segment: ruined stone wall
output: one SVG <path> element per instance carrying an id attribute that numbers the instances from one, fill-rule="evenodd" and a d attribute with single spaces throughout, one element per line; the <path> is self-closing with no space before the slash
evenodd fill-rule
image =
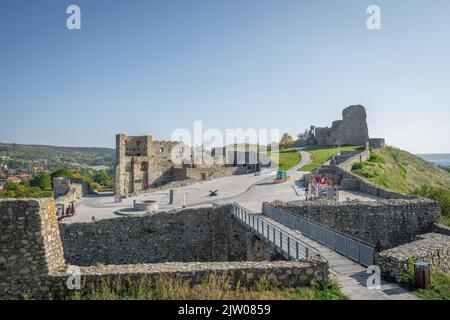
<path id="1" fill-rule="evenodd" d="M 439 224 L 435 224 L 433 227 L 433 232 L 445 235 L 450 236 L 450 227 L 443 225 Z"/>
<path id="2" fill-rule="evenodd" d="M 387 250 L 380 252 L 375 255 L 375 264 L 379 266 L 382 272 L 388 277 L 399 281 L 400 277 L 408 268 L 408 261 L 415 262 L 423 261 L 428 263 L 432 268 L 436 268 L 445 273 L 450 274 L 450 236 L 434 233 L 429 233 L 424 235 L 418 236 L 416 240 L 412 242 Z"/>
<path id="3" fill-rule="evenodd" d="M 375 149 L 384 149 L 385 147 L 385 139 L 383 138 L 372 138 L 368 140 L 369 144 L 369 147 Z"/>
<path id="4" fill-rule="evenodd" d="M 120 134 L 116 136 L 116 156 L 115 179 L 115 186 L 116 200 L 117 200 L 150 187 L 151 182 L 149 173 L 154 165 L 152 149 L 152 136 L 127 136 Z"/>
<path id="5" fill-rule="evenodd" d="M 83 229 L 78 225 L 61 227 L 67 232 L 72 231 L 76 236 L 72 240 L 81 245 L 79 254 L 100 253 L 100 257 L 114 258 L 106 254 L 105 250 L 112 250 L 123 257 L 114 261 L 131 258 L 126 263 L 133 261 L 139 253 L 150 258 L 150 251 L 155 250 L 164 259 L 168 253 L 171 260 L 177 254 L 180 260 L 205 259 L 209 262 L 175 262 L 151 264 L 102 265 L 98 264 L 79 267 L 82 285 L 98 284 L 103 281 L 152 279 L 156 280 L 163 276 L 176 280 L 185 281 L 192 285 L 201 283 L 210 275 L 227 279 L 231 285 L 251 285 L 264 276 L 271 285 L 284 287 L 309 285 L 313 282 L 321 282 L 328 277 L 328 264 L 324 259 L 317 257 L 294 262 L 282 261 L 256 261 L 262 259 L 269 260 L 275 256 L 270 255 L 271 250 L 266 243 L 249 234 L 238 222 L 231 217 L 231 206 L 224 206 L 216 209 L 185 210 L 180 212 L 165 213 L 165 217 L 157 216 L 158 223 L 129 218 L 129 223 L 124 220 L 116 219 L 123 227 L 107 223 L 103 225 L 97 223 L 85 224 Z M 0 299 L 64 297 L 68 290 L 66 285 L 73 269 L 68 267 L 65 263 L 53 199 L 31 200 L 0 200 Z M 224 259 L 247 259 L 256 260 L 231 262 Z M 83 251 L 84 246 L 96 246 L 92 252 L 90 247 Z M 154 235 L 158 239 L 158 244 L 150 239 Z M 97 240 L 97 244 L 90 242 L 90 238 Z M 111 225 L 117 233 L 110 232 Z M 127 255 L 126 250 L 131 250 L 131 256 Z M 109 245 L 108 241 L 112 241 L 115 247 Z M 174 255 L 170 255 L 171 250 L 175 251 Z M 140 222 L 144 227 L 139 228 Z M 211 262 L 212 258 L 218 262 Z M 126 235 L 121 237 L 121 232 Z"/>
<path id="6" fill-rule="evenodd" d="M 61 241 L 59 235 L 59 230 L 54 203 L 52 199 L 31 200 L 27 199 L 15 199 L 13 200 L 0 200 L 0 298 L 28 296 L 40 296 L 48 291 L 51 284 L 49 275 L 65 267 Z"/>
<path id="7" fill-rule="evenodd" d="M 368 150 L 362 150 L 352 155 L 348 155 L 348 158 L 345 159 L 345 161 L 338 163 L 338 166 L 343 169 L 347 171 L 351 172 L 353 164 L 358 163 L 356 162 L 368 161 L 370 158 L 370 151 Z"/>
<path id="8" fill-rule="evenodd" d="M 54 177 L 53 180 L 54 197 L 56 198 L 67 195 L 70 191 L 71 183 L 69 178 L 63 177 Z"/>
<path id="9" fill-rule="evenodd" d="M 331 129 L 327 127 L 323 128 L 312 126 L 309 132 L 309 136 L 307 140 L 309 145 L 325 146 L 344 145 L 359 145 L 364 146 L 369 138 L 367 122 L 366 121 L 367 115 L 364 107 L 360 105 L 353 105 L 344 109 L 342 113 L 342 120 L 333 121 Z"/>
<path id="10" fill-rule="evenodd" d="M 61 235 L 64 248 L 65 259 L 69 263 L 79 265 L 112 264 L 141 263 L 205 261 L 232 261 L 247 260 L 247 231 L 232 215 L 231 205 L 215 208 L 188 209 L 176 212 L 164 212 L 145 217 L 131 217 L 110 219 L 89 223 L 65 224 L 61 225 Z M 262 249 L 266 250 L 272 250 L 263 242 L 258 240 Z"/>
<path id="11" fill-rule="evenodd" d="M 195 167 L 173 168 L 173 176 L 175 180 L 182 180 L 189 179 L 197 181 L 205 180 L 209 180 L 213 179 L 227 176 L 231 176 L 240 173 L 240 168 L 232 167 L 226 167 L 219 165 L 213 165 L 211 166 L 199 166 Z"/>
<path id="12" fill-rule="evenodd" d="M 144 264 L 113 266 L 99 266 L 81 267 L 81 282 L 88 287 L 97 286 L 101 283 L 111 283 L 123 280 L 139 281 L 143 279 L 149 279 L 157 282 L 162 276 L 177 281 L 186 283 L 192 286 L 203 283 L 208 277 L 213 275 L 220 280 L 227 280 L 230 286 L 235 288 L 238 283 L 241 287 L 256 284 L 263 276 L 271 286 L 284 288 L 289 287 L 310 286 L 313 282 L 320 283 L 328 278 L 328 264 L 324 259 L 317 257 L 311 259 L 299 261 L 225 262 L 214 262 L 204 263 L 200 262 L 184 263 Z M 53 277 L 53 287 L 61 290 L 57 294 L 67 294 L 64 284 L 68 275 L 62 272 L 57 276 Z"/>
<path id="13" fill-rule="evenodd" d="M 75 182 L 72 182 L 71 179 L 64 177 L 53 177 L 54 196 L 56 204 L 62 204 L 66 206 L 71 204 L 71 203 L 81 199 L 88 193 L 88 189 L 87 184 L 81 181 L 76 180 Z"/>
<path id="14" fill-rule="evenodd" d="M 168 141 L 154 141 L 152 147 L 153 151 L 156 161 L 160 161 L 162 162 L 167 161 L 171 161 L 172 155 L 172 151 L 177 152 L 177 154 L 182 154 L 183 151 L 186 146 L 183 146 L 182 142 Z M 175 149 L 173 148 L 178 148 L 177 147 L 181 149 Z"/>
<path id="15" fill-rule="evenodd" d="M 391 248 L 414 240 L 417 235 L 424 234 L 432 231 L 434 223 L 438 222 L 440 217 L 440 209 L 437 203 L 430 200 L 418 198 L 411 200 L 391 200 L 368 202 L 351 201 L 347 202 L 336 202 L 328 200 L 322 200 L 307 202 L 300 201 L 288 202 L 274 201 L 272 205 L 327 227 L 374 245 L 380 250 Z"/>
<path id="16" fill-rule="evenodd" d="M 379 197 L 387 199 L 415 199 L 415 196 L 406 195 L 377 186 L 356 175 L 349 171 L 338 166 L 332 165 L 323 165 L 318 169 L 319 173 L 334 176 L 340 181 L 340 190 L 356 191 L 365 193 Z"/>

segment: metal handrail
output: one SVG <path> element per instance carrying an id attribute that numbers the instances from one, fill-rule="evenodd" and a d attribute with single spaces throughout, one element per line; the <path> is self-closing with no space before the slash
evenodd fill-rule
<path id="1" fill-rule="evenodd" d="M 376 247 L 372 244 L 361 239 L 359 239 L 351 235 L 346 234 L 337 230 L 321 224 L 304 217 L 300 216 L 297 215 L 278 207 L 274 207 L 273 205 L 266 203 L 264 205 L 272 208 L 282 212 L 295 218 L 303 219 L 304 220 L 312 224 L 321 228 L 326 229 L 334 233 L 344 237 L 349 238 L 354 241 L 358 243 L 366 246 L 371 248 L 375 248 Z"/>
<path id="2" fill-rule="evenodd" d="M 275 220 L 299 231 L 306 236 L 320 243 L 333 250 L 338 252 L 363 265 L 367 266 L 373 264 L 375 247 L 363 241 L 357 240 L 354 238 L 326 227 L 320 225 L 309 220 L 289 212 L 283 209 L 275 207 L 267 203 L 265 203 L 263 207 L 263 213 Z M 337 247 L 336 237 L 338 236 L 344 240 L 345 250 Z M 357 247 L 357 252 L 351 249 L 349 252 L 348 245 L 354 243 Z M 313 226 L 315 231 L 311 235 L 309 226 Z M 332 242 L 328 242 L 328 234 L 332 234 L 335 236 L 330 238 Z M 320 228 L 323 233 L 321 237 L 317 236 Z M 306 226 L 306 232 L 304 229 Z"/>
<path id="3" fill-rule="evenodd" d="M 254 232 L 262 237 L 266 241 L 280 251 L 283 255 L 287 255 L 287 259 L 294 259 L 298 260 L 304 257 L 311 257 L 319 254 L 318 250 L 294 236 L 284 231 L 275 225 L 260 217 L 256 214 L 236 203 L 233 203 L 233 215 L 237 217 L 242 222 Z M 287 251 L 282 245 L 287 242 Z M 291 254 L 291 247 L 295 248 L 293 254 Z M 270 230 L 272 230 L 272 234 L 270 234 Z M 279 245 L 276 243 L 278 239 Z"/>

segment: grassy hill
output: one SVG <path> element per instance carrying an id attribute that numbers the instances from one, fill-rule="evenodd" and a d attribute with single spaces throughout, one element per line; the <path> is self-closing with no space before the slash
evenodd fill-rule
<path id="1" fill-rule="evenodd" d="M 437 167 L 433 164 L 405 151 L 392 147 L 388 147 L 382 150 L 374 150 L 369 161 L 357 163 L 353 165 L 352 171 L 356 174 L 363 177 L 373 183 L 392 190 L 408 194 L 412 194 L 428 198 L 439 202 L 442 212 L 441 223 L 450 226 L 450 172 Z"/>
<path id="2" fill-rule="evenodd" d="M 279 163 L 279 165 L 278 169 L 281 170 L 288 170 L 298 164 L 301 160 L 301 155 L 297 150 L 296 148 L 289 148 L 285 149 L 281 149 L 267 152 L 268 157 L 269 156 L 275 161 Z"/>
<path id="3" fill-rule="evenodd" d="M 340 151 L 353 151 L 357 150 L 361 148 L 360 146 L 355 146 L 333 147 L 324 147 L 305 147 L 304 150 L 311 154 L 311 163 L 306 165 L 299 169 L 299 171 L 313 171 L 332 158 Z"/>
<path id="4" fill-rule="evenodd" d="M 376 184 L 389 189 L 405 193 L 410 193 L 421 187 L 427 186 L 450 189 L 450 173 L 408 152 L 392 147 L 387 147 L 384 149 L 373 150 L 369 161 L 355 164 L 353 168 L 353 172 Z"/>

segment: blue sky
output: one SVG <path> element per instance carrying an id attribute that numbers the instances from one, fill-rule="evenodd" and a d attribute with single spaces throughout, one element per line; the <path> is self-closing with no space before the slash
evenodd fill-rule
<path id="1" fill-rule="evenodd" d="M 157 139 L 168 139 L 176 128 L 193 129 L 194 120 L 203 120 L 205 128 L 278 128 L 294 135 L 311 125 L 330 126 L 332 121 L 340 118 L 342 109 L 350 104 L 363 104 L 367 108 L 370 137 L 386 137 L 388 143 L 416 153 L 450 152 L 450 17 L 450 2 L 446 0 L 371 1 L 359 0 L 270 1 L 266 0 L 183 0 L 139 1 L 89 0 L 83 1 L 43 0 L 39 1 L 1 0 L 0 8 L 0 142 L 8 142 L 76 146 L 114 146 L 114 135 L 119 132 L 132 135 L 151 134 Z M 66 7 L 71 4 L 79 4 L 82 14 L 82 30 L 69 31 L 66 27 Z M 366 28 L 367 7 L 373 3 L 381 7 L 382 31 L 371 31 Z"/>

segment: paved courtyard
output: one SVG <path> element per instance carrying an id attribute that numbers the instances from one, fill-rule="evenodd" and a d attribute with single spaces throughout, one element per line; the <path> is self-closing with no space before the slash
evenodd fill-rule
<path id="1" fill-rule="evenodd" d="M 255 212 L 260 212 L 263 202 L 270 202 L 275 200 L 290 201 L 305 199 L 305 189 L 302 179 L 304 173 L 297 170 L 301 167 L 310 162 L 310 155 L 306 152 L 299 150 L 302 156 L 301 162 L 288 171 L 289 181 L 279 184 L 273 183 L 275 169 L 268 175 L 258 175 L 252 174 L 232 176 L 199 182 L 183 187 L 174 188 L 174 199 L 173 204 L 169 204 L 169 190 L 157 191 L 148 194 L 124 199 L 119 203 L 114 202 L 113 195 L 87 197 L 76 204 L 76 213 L 73 217 L 65 219 L 64 223 L 86 222 L 91 221 L 93 216 L 97 220 L 121 217 L 115 213 L 119 210 L 125 210 L 133 207 L 133 201 L 152 200 L 157 201 L 160 210 L 180 209 L 184 207 L 189 208 L 211 206 L 234 202 L 238 203 Z M 371 200 L 378 200 L 375 197 L 359 193 L 341 191 L 340 198 L 343 202 L 348 199 Z M 218 195 L 213 197 L 209 196 L 209 190 L 218 190 Z"/>

